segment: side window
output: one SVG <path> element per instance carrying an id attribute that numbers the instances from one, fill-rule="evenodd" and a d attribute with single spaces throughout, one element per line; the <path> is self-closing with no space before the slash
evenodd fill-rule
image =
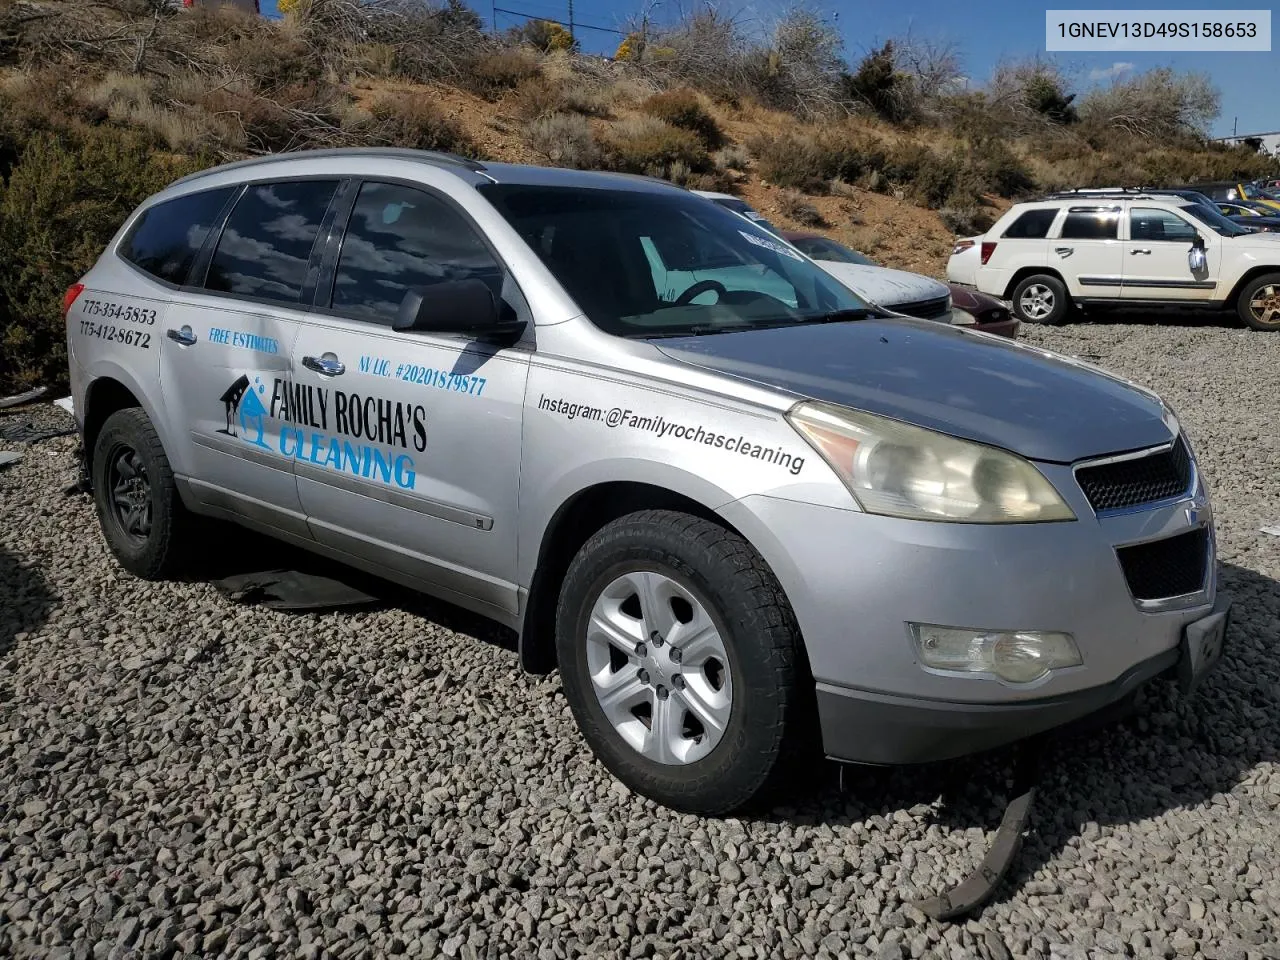
<path id="1" fill-rule="evenodd" d="M 159 280 L 180 285 L 185 283 L 191 267 L 216 219 L 236 188 L 227 187 L 190 194 L 157 204 L 147 210 L 137 219 L 118 249 L 123 258 Z"/>
<path id="2" fill-rule="evenodd" d="M 392 184 L 370 182 L 363 184 L 351 214 L 338 261 L 331 307 L 350 316 L 387 324 L 393 323 L 406 290 L 423 290 L 436 283 L 475 278 L 488 283 L 497 299 L 501 294 L 503 269 L 472 226 L 446 203 L 419 189 Z"/>
<path id="3" fill-rule="evenodd" d="M 1043 239 L 1047 237 L 1050 228 L 1058 213 L 1058 208 L 1036 208 L 1025 211 L 1005 230 L 1003 237 L 1014 239 Z"/>
<path id="4" fill-rule="evenodd" d="M 1134 208 L 1130 212 L 1130 239 L 1135 241 L 1168 242 L 1193 242 L 1198 234 L 1197 230 L 1183 218 L 1169 211 L 1152 208 Z"/>
<path id="5" fill-rule="evenodd" d="M 211 263 L 205 284 L 206 289 L 295 304 L 299 302 L 313 245 L 319 232 L 321 221 L 336 190 L 337 180 L 308 180 L 252 185 L 235 205 L 223 230 Z"/>
<path id="6" fill-rule="evenodd" d="M 1118 211 L 1110 209 L 1073 209 L 1068 212 L 1061 231 L 1061 239 L 1096 239 L 1101 240 L 1116 239 L 1118 235 L 1119 215 Z"/>

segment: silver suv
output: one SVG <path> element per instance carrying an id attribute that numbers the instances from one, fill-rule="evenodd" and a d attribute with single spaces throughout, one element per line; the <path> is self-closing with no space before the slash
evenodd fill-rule
<path id="1" fill-rule="evenodd" d="M 119 563 L 141 578 L 165 577 L 206 544 L 196 515 L 233 521 L 451 601 L 516 628 L 526 669 L 556 668 L 584 736 L 608 768 L 638 792 L 683 810 L 718 813 L 744 805 L 819 752 L 851 762 L 900 763 L 955 757 L 1054 727 L 1121 699 L 1150 678 L 1178 673 L 1189 688 L 1216 662 L 1226 624 L 1227 598 L 1217 595 L 1210 500 L 1175 415 L 1152 393 L 1060 356 L 927 321 L 880 316 L 797 251 L 739 217 L 671 185 L 643 178 L 474 162 L 432 153 L 375 150 L 289 154 L 225 166 L 182 180 L 144 203 L 65 300 L 71 379 L 102 530 Z"/>

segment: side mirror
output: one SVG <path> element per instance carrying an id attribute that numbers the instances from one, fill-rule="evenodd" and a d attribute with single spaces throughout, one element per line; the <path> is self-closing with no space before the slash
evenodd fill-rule
<path id="1" fill-rule="evenodd" d="M 1198 232 L 1188 252 L 1188 262 L 1191 272 L 1197 276 L 1205 273 L 1208 267 L 1205 240 Z"/>
<path id="2" fill-rule="evenodd" d="M 440 282 L 424 289 L 410 289 L 405 293 L 392 328 L 400 333 L 413 331 L 463 334 L 478 337 L 515 335 L 523 329 L 524 322 L 508 316 L 488 285 L 477 279 Z"/>

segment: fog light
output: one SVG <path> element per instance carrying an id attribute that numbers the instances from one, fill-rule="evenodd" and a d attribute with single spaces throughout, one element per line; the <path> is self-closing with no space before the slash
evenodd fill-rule
<path id="1" fill-rule="evenodd" d="M 1035 631 L 982 631 L 922 624 L 910 624 L 916 655 L 923 666 L 948 672 L 992 674 L 1011 683 L 1027 683 L 1040 679 L 1054 669 L 1081 665 L 1083 660 L 1072 636 L 1066 633 Z"/>

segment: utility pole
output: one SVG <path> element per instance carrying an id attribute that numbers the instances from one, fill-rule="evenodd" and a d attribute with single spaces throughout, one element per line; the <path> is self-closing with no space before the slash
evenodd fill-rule
<path id="1" fill-rule="evenodd" d="M 574 40 L 574 9 L 573 0 L 568 0 L 568 24 L 571 41 Z"/>

